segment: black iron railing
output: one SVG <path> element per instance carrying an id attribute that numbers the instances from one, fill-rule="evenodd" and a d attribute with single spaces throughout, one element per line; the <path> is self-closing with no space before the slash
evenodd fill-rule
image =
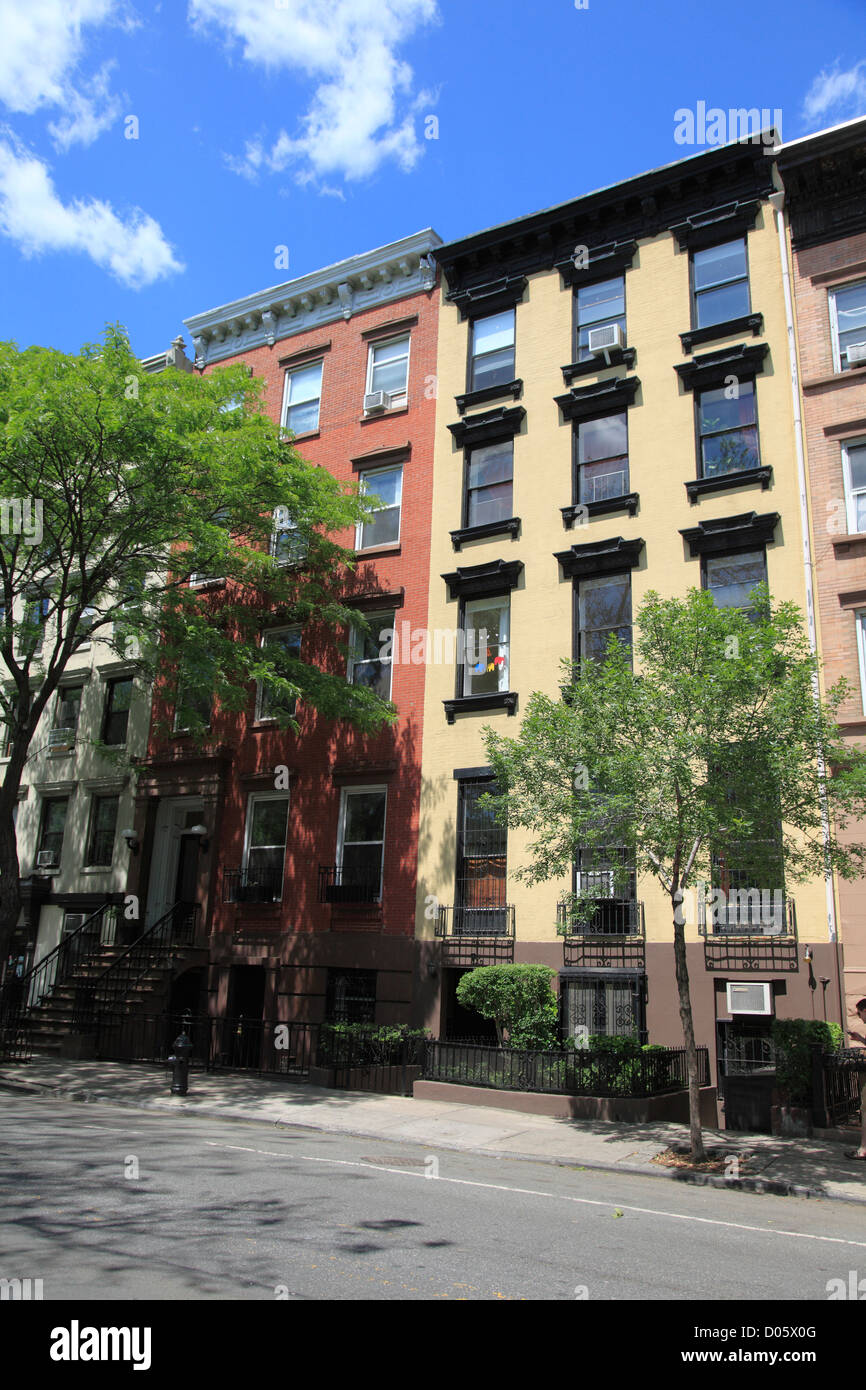
<path id="1" fill-rule="evenodd" d="M 644 911 L 642 902 L 631 898 L 600 897 L 592 900 L 593 916 L 585 921 L 576 919 L 570 904 L 566 902 L 557 904 L 557 925 L 561 932 L 571 938 L 622 937 L 644 937 Z"/>
<path id="2" fill-rule="evenodd" d="M 710 904 L 702 894 L 698 898 L 698 932 L 709 940 L 719 937 L 737 937 L 749 939 L 777 939 L 788 942 L 797 942 L 797 928 L 795 901 L 785 895 L 752 889 L 729 892 L 727 901 L 717 906 Z"/>
<path id="3" fill-rule="evenodd" d="M 260 867 L 262 868 L 245 867 L 223 870 L 223 901 L 237 903 L 265 903 L 281 901 L 283 886 L 283 869 Z"/>
<path id="4" fill-rule="evenodd" d="M 114 1014 L 123 1012 L 123 1006 L 148 974 L 170 968 L 173 954 L 195 944 L 200 908 L 199 904 L 176 903 L 160 919 L 144 932 L 93 981 L 82 982 L 77 986 L 73 1022 L 80 1030 L 94 1027 L 98 1013 Z"/>
<path id="5" fill-rule="evenodd" d="M 104 903 L 75 929 L 64 936 L 57 946 L 20 977 L 6 976 L 0 996 L 0 1021 L 10 1047 L 35 1010 L 48 1000 L 54 991 L 91 967 L 96 968 L 104 947 L 114 945 L 118 910 L 116 903 Z"/>
<path id="6" fill-rule="evenodd" d="M 364 876 L 355 871 L 336 866 L 320 866 L 318 872 L 318 897 L 320 902 L 335 904 L 377 904 L 381 898 L 381 879 L 377 876 Z"/>
<path id="7" fill-rule="evenodd" d="M 504 903 L 495 904 L 465 906 L 460 904 L 439 906 L 437 921 L 434 930 L 436 937 L 513 937 L 515 928 L 515 905 Z"/>
<path id="8" fill-rule="evenodd" d="M 835 1052 L 824 1052 L 819 1044 L 811 1047 L 813 1088 L 813 1123 L 824 1129 L 861 1120 L 861 1106 L 862 1088 L 866 1080 L 866 1049 L 840 1049 Z"/>
<path id="9" fill-rule="evenodd" d="M 629 1052 L 581 1049 L 542 1052 L 505 1049 L 431 1041 L 427 1046 L 424 1079 L 497 1089 L 593 1096 L 643 1096 L 687 1088 L 688 1083 L 685 1048 L 666 1048 L 645 1052 L 637 1048 Z M 699 1081 L 701 1086 L 709 1086 L 709 1055 L 706 1046 L 698 1049 Z"/>

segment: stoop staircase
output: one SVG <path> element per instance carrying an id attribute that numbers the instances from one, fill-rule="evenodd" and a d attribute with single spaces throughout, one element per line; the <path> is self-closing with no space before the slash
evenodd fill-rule
<path id="1" fill-rule="evenodd" d="M 0 1003 L 0 1052 L 4 1038 L 9 1055 L 36 1053 L 70 1058 L 94 1055 L 100 1030 L 119 1019 L 163 1011 L 172 980 L 186 968 L 206 962 L 207 950 L 195 944 L 199 912 L 198 904 L 178 903 L 129 945 L 115 944 L 118 905 L 106 902 L 21 979 L 9 982 Z"/>

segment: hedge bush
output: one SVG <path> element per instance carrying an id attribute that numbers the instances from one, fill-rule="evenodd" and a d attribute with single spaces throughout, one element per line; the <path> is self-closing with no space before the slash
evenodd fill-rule
<path id="1" fill-rule="evenodd" d="M 820 1044 L 826 1052 L 835 1052 L 842 1046 L 844 1035 L 840 1024 L 815 1020 L 797 1019 L 775 1019 L 772 1026 L 772 1039 L 776 1053 L 776 1083 L 778 1089 L 789 1105 L 809 1107 L 812 1097 L 812 1071 L 811 1048 L 812 1044 Z"/>

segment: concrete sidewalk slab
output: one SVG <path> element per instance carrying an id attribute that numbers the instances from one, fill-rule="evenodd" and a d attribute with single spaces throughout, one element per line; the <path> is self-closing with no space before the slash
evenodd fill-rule
<path id="1" fill-rule="evenodd" d="M 245 1074 L 192 1072 L 187 1097 L 170 1096 L 167 1066 L 37 1058 L 26 1064 L 0 1065 L 0 1088 L 40 1096 L 245 1121 L 269 1122 L 277 1125 L 428 1146 L 432 1152 L 441 1149 L 636 1174 L 682 1182 L 805 1197 L 824 1197 L 866 1205 L 866 1164 L 844 1159 L 844 1144 L 827 1139 L 790 1139 L 713 1130 L 705 1132 L 706 1143 L 733 1157 L 749 1154 L 749 1172 L 739 1177 L 686 1172 L 657 1165 L 651 1160 L 670 1145 L 688 1143 L 688 1127 L 672 1123 L 630 1124 L 590 1120 L 568 1120 L 501 1109 L 406 1097 L 326 1090 L 301 1082 Z"/>

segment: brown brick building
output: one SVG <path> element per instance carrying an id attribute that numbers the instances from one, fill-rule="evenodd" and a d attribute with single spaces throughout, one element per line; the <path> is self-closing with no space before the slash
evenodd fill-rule
<path id="1" fill-rule="evenodd" d="M 807 463 L 815 609 L 825 688 L 845 676 L 852 689 L 840 712 L 843 735 L 861 747 L 866 739 L 866 120 L 859 119 L 783 146 L 779 158 L 791 244 L 793 303 L 797 334 L 803 433 Z M 844 952 L 843 985 L 848 1023 L 854 1002 L 866 994 L 866 881 L 837 881 L 828 913 Z M 848 830 L 850 840 L 866 840 L 866 822 Z"/>

